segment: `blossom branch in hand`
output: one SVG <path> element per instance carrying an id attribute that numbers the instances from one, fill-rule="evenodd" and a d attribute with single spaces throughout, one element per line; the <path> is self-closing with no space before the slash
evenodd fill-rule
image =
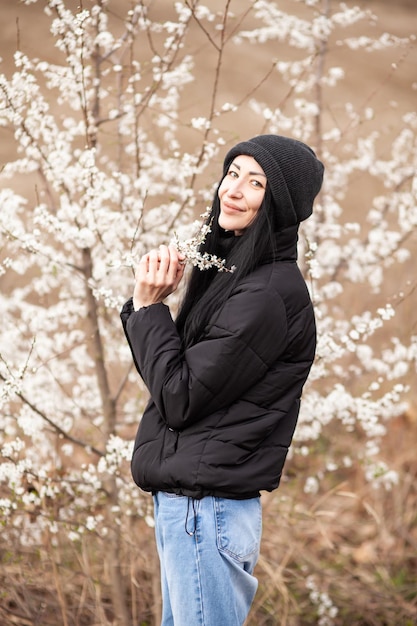
<path id="1" fill-rule="evenodd" d="M 180 252 L 171 244 L 169 247 L 161 245 L 158 250 L 155 249 L 144 255 L 141 259 L 137 269 L 133 300 L 135 310 L 147 306 L 161 302 L 172 293 L 176 290 L 184 274 L 185 266 L 184 260 L 184 255 Z"/>
<path id="2" fill-rule="evenodd" d="M 215 255 L 207 253 L 202 253 L 200 250 L 201 245 L 203 244 L 208 233 L 211 232 L 211 222 L 205 223 L 210 211 L 210 207 L 201 217 L 205 220 L 203 224 L 199 226 L 199 229 L 194 236 L 181 241 L 175 232 L 173 242 L 178 251 L 184 256 L 184 260 L 203 271 L 215 267 L 222 272 L 234 272 L 235 266 L 228 268 L 226 265 L 226 260 L 220 258 Z"/>

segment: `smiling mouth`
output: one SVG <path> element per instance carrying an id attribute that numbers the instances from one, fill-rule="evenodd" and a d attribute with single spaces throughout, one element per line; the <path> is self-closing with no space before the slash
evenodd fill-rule
<path id="1" fill-rule="evenodd" d="M 223 207 L 227 210 L 234 212 L 244 212 L 244 210 L 237 206 L 226 202 L 223 202 Z"/>

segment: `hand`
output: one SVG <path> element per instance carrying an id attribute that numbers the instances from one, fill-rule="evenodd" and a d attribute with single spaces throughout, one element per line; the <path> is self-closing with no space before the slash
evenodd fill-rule
<path id="1" fill-rule="evenodd" d="M 173 245 L 167 246 L 163 245 L 157 250 L 152 250 L 141 258 L 135 276 L 136 280 L 133 297 L 133 301 L 134 309 L 137 310 L 142 307 L 163 301 L 169 295 L 176 290 L 184 274 L 185 266 L 184 259 L 184 255 L 180 254 Z"/>

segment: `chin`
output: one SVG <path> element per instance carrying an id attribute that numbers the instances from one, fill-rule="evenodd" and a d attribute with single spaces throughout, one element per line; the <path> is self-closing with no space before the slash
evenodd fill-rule
<path id="1" fill-rule="evenodd" d="M 239 226 L 236 224 L 236 220 L 233 219 L 228 216 L 220 215 L 218 221 L 219 226 L 225 230 L 229 231 L 233 231 Z"/>
<path id="2" fill-rule="evenodd" d="M 218 223 L 221 228 L 227 231 L 228 230 L 232 230 L 232 229 L 226 220 L 221 219 L 221 216 L 218 220 Z"/>

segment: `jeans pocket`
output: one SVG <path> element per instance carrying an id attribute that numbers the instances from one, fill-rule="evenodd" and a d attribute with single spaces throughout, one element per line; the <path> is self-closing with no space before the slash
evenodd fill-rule
<path id="1" fill-rule="evenodd" d="M 222 498 L 215 498 L 214 501 L 216 521 L 217 543 L 219 551 L 223 552 L 240 562 L 251 560 L 256 562 L 259 553 L 262 530 L 262 512 L 260 498 L 255 498 L 240 500 L 234 500 Z"/>

